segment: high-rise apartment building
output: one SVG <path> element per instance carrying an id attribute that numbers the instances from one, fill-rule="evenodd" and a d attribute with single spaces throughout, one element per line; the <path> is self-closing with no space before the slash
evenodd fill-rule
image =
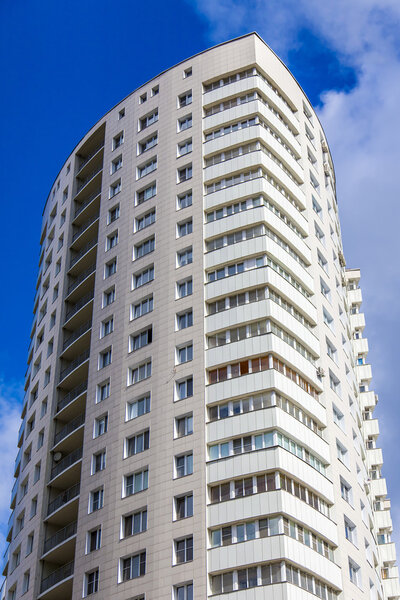
<path id="1" fill-rule="evenodd" d="M 324 132 L 305 94 L 285 66 L 257 35 L 252 33 L 199 54 L 167 70 L 131 94 L 102 118 L 73 150 L 56 179 L 44 209 L 39 266 L 23 406 L 4 568 L 4 599 L 71 600 L 86 597 L 121 600 L 287 599 L 392 600 L 400 598 L 391 520 L 374 409 L 378 397 L 369 387 L 371 377 L 358 270 L 345 268 L 338 217 L 333 164 Z"/>

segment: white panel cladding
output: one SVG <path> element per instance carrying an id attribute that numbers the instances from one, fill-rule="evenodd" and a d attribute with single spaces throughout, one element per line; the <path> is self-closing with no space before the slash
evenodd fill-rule
<path id="1" fill-rule="evenodd" d="M 271 333 L 251 338 L 249 338 L 220 347 L 209 349 L 206 353 L 206 368 L 211 368 L 219 365 L 237 361 L 247 357 L 257 356 L 265 353 L 272 352 L 283 360 L 289 364 L 289 366 L 294 365 L 297 371 L 307 377 L 317 390 L 321 390 L 321 384 L 317 377 L 316 368 L 298 352 L 285 342 L 274 334 Z"/>
<path id="2" fill-rule="evenodd" d="M 270 317 L 283 326 L 287 331 L 291 333 L 306 347 L 314 354 L 319 356 L 320 352 L 319 341 L 308 328 L 303 325 L 293 316 L 275 302 L 271 300 L 261 300 L 263 301 L 254 302 L 243 305 L 208 316 L 205 322 L 205 328 L 207 334 L 241 324 L 247 322 L 264 319 Z"/>
<path id="3" fill-rule="evenodd" d="M 233 523 L 269 515 L 282 514 L 295 518 L 298 522 L 308 526 L 326 539 L 331 541 L 333 545 L 337 545 L 338 536 L 336 523 L 328 517 L 317 511 L 305 502 L 283 490 L 276 490 L 230 500 L 220 503 L 208 505 L 208 525 L 211 529 L 227 523 Z"/>
<path id="4" fill-rule="evenodd" d="M 295 115 L 287 106 L 281 98 L 274 93 L 274 92 L 261 77 L 254 75 L 215 89 L 204 94 L 203 99 L 203 105 L 208 106 L 228 98 L 245 93 L 252 90 L 259 88 L 268 99 L 285 117 L 290 123 L 296 133 L 299 134 L 299 122 Z"/>
<path id="5" fill-rule="evenodd" d="M 267 253 L 272 259 L 284 266 L 285 270 L 291 274 L 306 289 L 308 293 L 312 294 L 314 289 L 314 284 L 312 276 L 285 250 L 274 241 L 265 235 L 260 237 L 240 242 L 231 246 L 227 246 L 204 255 L 204 265 L 207 270 L 234 261 L 239 261 L 246 257 L 250 257 Z"/>
<path id="6" fill-rule="evenodd" d="M 277 163 L 264 152 L 259 150 L 222 162 L 216 165 L 204 168 L 204 181 L 207 182 L 224 178 L 235 172 L 247 171 L 261 165 L 277 180 L 283 184 L 296 200 L 299 200 L 299 204 L 304 204 L 304 192 L 301 187 L 294 182 Z"/>
<path id="7" fill-rule="evenodd" d="M 327 465 L 330 461 L 329 445 L 323 439 L 302 423 L 278 407 L 271 407 L 264 409 L 250 412 L 209 423 L 207 427 L 207 440 L 209 444 L 214 442 L 231 438 L 235 436 L 250 434 L 260 431 L 276 428 L 307 448 Z"/>
<path id="8" fill-rule="evenodd" d="M 333 494 L 332 482 L 326 477 L 302 460 L 280 447 L 274 447 L 274 448 L 262 450 L 218 460 L 207 463 L 207 479 L 209 484 L 230 480 L 251 474 L 255 474 L 269 470 L 282 470 L 296 478 L 331 503 L 334 501 Z"/>
<path id="9" fill-rule="evenodd" d="M 286 583 L 279 584 L 275 584 L 266 586 L 261 586 L 248 590 L 239 590 L 231 593 L 227 593 L 212 595 L 213 600 L 247 600 L 251 597 L 251 600 L 265 600 L 266 594 L 275 600 L 286 600 L 290 597 L 288 595 L 289 587 L 293 587 L 296 591 L 298 590 L 299 594 L 295 599 L 308 600 L 315 600 L 315 596 L 311 594 L 301 595 L 302 589 L 294 586 L 290 586 Z M 248 596 L 250 592 L 251 596 Z"/>
<path id="10" fill-rule="evenodd" d="M 275 214 L 268 208 L 260 205 L 259 207 L 246 210 L 228 217 L 205 224 L 204 235 L 206 239 L 212 238 L 221 235 L 226 235 L 229 231 L 243 228 L 257 223 L 263 223 L 291 246 L 301 257 L 306 263 L 311 264 L 312 258 L 311 250 L 299 236 Z"/>
<path id="11" fill-rule="evenodd" d="M 326 412 L 323 404 L 317 401 L 294 382 L 276 370 L 270 370 L 252 374 L 207 386 L 206 391 L 206 401 L 208 405 L 228 399 L 233 399 L 271 389 L 275 389 L 289 398 L 292 398 L 298 405 L 311 414 L 314 414 L 315 418 L 322 423 L 327 424 Z"/>
<path id="12" fill-rule="evenodd" d="M 203 147 L 204 155 L 207 156 L 220 152 L 229 147 L 238 145 L 258 139 L 262 140 L 282 161 L 296 176 L 300 182 L 304 182 L 304 172 L 300 163 L 294 159 L 284 147 L 278 141 L 264 126 L 257 124 L 231 132 L 229 134 L 217 137 L 206 142 Z"/>
<path id="13" fill-rule="evenodd" d="M 265 267 L 247 271 L 224 279 L 211 282 L 206 284 L 205 289 L 206 300 L 208 301 L 250 288 L 258 287 L 264 284 L 270 284 L 277 292 L 285 297 L 309 319 L 313 324 L 317 322 L 317 313 L 314 305 L 290 283 L 270 267 Z"/>
<path id="14" fill-rule="evenodd" d="M 383 529 L 388 528 L 392 529 L 392 522 L 390 510 L 382 510 L 380 511 L 375 511 L 374 516 L 377 529 Z"/>
<path id="15" fill-rule="evenodd" d="M 244 198 L 261 195 L 261 193 L 270 198 L 296 225 L 303 234 L 307 236 L 309 233 L 309 226 L 304 214 L 299 211 L 291 202 L 270 183 L 263 176 L 250 181 L 241 183 L 209 194 L 204 197 L 204 205 L 206 210 L 226 204 L 232 203 Z"/>
<path id="16" fill-rule="evenodd" d="M 251 540 L 241 543 L 223 547 L 208 549 L 208 560 L 212 568 L 212 572 L 241 567 L 241 566 L 256 564 L 263 561 L 272 561 L 284 558 L 302 567 L 309 572 L 318 576 L 336 587 L 341 580 L 341 571 L 339 566 L 310 548 L 287 536 L 279 535 L 274 537 Z"/>

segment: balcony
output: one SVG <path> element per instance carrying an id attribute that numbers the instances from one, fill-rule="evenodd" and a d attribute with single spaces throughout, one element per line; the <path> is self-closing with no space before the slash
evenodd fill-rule
<path id="1" fill-rule="evenodd" d="M 379 434 L 379 424 L 377 419 L 370 419 L 363 421 L 363 431 L 364 437 L 377 437 Z"/>
<path id="2" fill-rule="evenodd" d="M 74 562 L 72 561 L 59 567 L 47 576 L 41 580 L 39 598 L 46 598 L 46 600 L 57 600 L 60 598 L 67 598 L 71 597 L 72 589 L 72 578 L 74 571 Z"/>
<path id="3" fill-rule="evenodd" d="M 75 195 L 74 199 L 78 196 L 81 191 L 88 185 L 98 176 L 101 174 L 102 170 L 102 163 L 90 172 L 83 178 L 77 178 L 77 186 Z"/>
<path id="4" fill-rule="evenodd" d="M 65 332 L 71 334 L 66 336 L 63 343 L 61 355 L 63 359 L 68 360 L 69 356 L 66 356 L 66 350 L 69 349 L 69 354 L 76 354 L 77 350 L 78 350 L 77 345 L 75 342 L 80 341 L 81 351 L 83 347 L 87 347 L 88 343 L 88 335 L 85 336 L 85 334 L 91 332 L 92 322 L 90 319 L 72 332 Z"/>
<path id="5" fill-rule="evenodd" d="M 18 488 L 19 481 L 18 478 L 14 482 L 11 494 L 10 504 L 10 508 L 13 509 L 15 508 L 17 492 Z"/>
<path id="6" fill-rule="evenodd" d="M 54 499 L 49 502 L 47 510 L 47 515 L 46 520 L 50 520 L 48 519 L 52 516 L 54 521 L 55 513 L 64 507 L 68 506 L 71 510 L 71 506 L 70 504 L 73 500 L 78 498 L 80 493 L 80 484 L 79 482 L 58 494 Z M 60 520 L 63 516 L 65 515 L 60 515 Z M 72 512 L 71 511 L 62 511 L 65 512 Z"/>
<path id="7" fill-rule="evenodd" d="M 92 263 L 92 258 L 88 255 L 92 249 L 94 249 L 97 245 L 97 237 L 91 240 L 84 246 L 73 256 L 71 258 L 68 271 L 74 270 L 74 272 L 78 271 L 78 263 L 86 256 L 86 262 Z M 74 273 L 69 273 L 72 275 Z M 75 267 L 75 269 L 72 268 Z M 82 265 L 81 266 L 82 269 Z"/>
<path id="8" fill-rule="evenodd" d="M 84 307 L 88 305 L 90 301 L 94 299 L 94 292 L 90 291 L 89 293 L 82 297 L 74 304 L 68 308 L 66 312 L 65 317 L 64 325 L 75 315 Z M 91 308 L 90 313 L 91 315 Z"/>
<path id="9" fill-rule="evenodd" d="M 8 545 L 4 553 L 2 563 L 1 572 L 3 576 L 7 576 L 8 572 L 8 568 L 10 551 L 10 545 Z"/>
<path id="10" fill-rule="evenodd" d="M 96 157 L 96 155 L 100 156 L 101 152 L 104 148 L 104 142 L 102 142 L 89 153 L 84 156 L 86 157 L 78 157 L 82 159 L 81 160 L 77 173 L 77 176 L 81 174 L 86 166 Z"/>
<path id="11" fill-rule="evenodd" d="M 100 200 L 101 186 L 89 195 L 80 203 L 78 205 L 75 210 L 74 217 L 75 222 L 79 216 L 85 217 L 86 213 L 86 208 L 90 206 L 94 208 L 98 209 Z M 94 202 L 96 198 L 99 201 Z"/>
<path id="12" fill-rule="evenodd" d="M 73 234 L 71 242 L 70 248 L 73 248 L 75 242 L 81 238 L 85 234 L 85 238 L 90 233 L 92 233 L 95 228 L 90 226 L 98 223 L 99 218 L 99 214 L 96 213 L 90 217 L 90 218 L 83 222 Z"/>
<path id="13" fill-rule="evenodd" d="M 74 521 L 56 532 L 44 541 L 43 552 L 43 558 L 46 554 L 46 559 L 53 561 L 64 560 L 68 558 L 72 559 L 75 545 L 75 538 L 77 531 L 77 521 Z"/>
<path id="14" fill-rule="evenodd" d="M 52 467 L 50 475 L 49 483 L 53 483 L 57 478 L 57 485 L 61 485 L 61 480 L 63 485 L 70 485 L 75 482 L 79 475 L 81 466 L 80 462 L 82 458 L 82 447 L 81 447 L 74 450 L 68 454 Z"/>
<path id="15" fill-rule="evenodd" d="M 77 386 L 71 390 L 58 402 L 57 406 L 57 410 L 56 415 L 68 406 L 78 398 L 80 398 L 86 393 L 87 389 L 87 380 Z"/>
<path id="16" fill-rule="evenodd" d="M 22 447 L 21 447 L 18 452 L 15 460 L 14 473 L 14 477 L 17 477 L 19 473 L 20 469 L 21 460 L 22 454 Z"/>
<path id="17" fill-rule="evenodd" d="M 72 280 L 67 289 L 67 295 L 72 302 L 72 296 L 71 298 L 72 293 L 80 287 L 82 283 L 86 281 L 91 275 L 95 273 L 96 267 L 96 263 L 93 263 L 83 271 L 77 277 Z M 89 285 L 89 282 L 87 282 L 87 286 L 81 286 L 86 288 L 81 290 L 79 295 L 84 295 L 92 291 L 92 285 Z"/>
<path id="18" fill-rule="evenodd" d="M 90 356 L 90 350 L 88 349 L 78 356 L 71 362 L 61 371 L 60 376 L 59 383 L 63 382 L 68 377 L 82 365 L 87 362 Z"/>
<path id="19" fill-rule="evenodd" d="M 380 557 L 382 563 L 390 563 L 394 565 L 396 561 L 396 554 L 395 545 L 394 541 L 389 543 L 383 544 L 379 544 L 378 549 L 379 547 L 379 551 Z"/>
<path id="20" fill-rule="evenodd" d="M 86 414 L 82 413 L 66 424 L 55 434 L 54 438 L 54 442 L 53 449 L 57 446 L 64 440 L 68 438 L 68 443 L 64 443 L 62 449 L 66 451 L 76 447 L 78 443 L 75 436 L 71 435 L 76 432 L 84 425 L 85 421 L 85 415 Z M 57 450 L 61 450 L 58 447 Z M 82 438 L 82 434 L 80 437 Z"/>

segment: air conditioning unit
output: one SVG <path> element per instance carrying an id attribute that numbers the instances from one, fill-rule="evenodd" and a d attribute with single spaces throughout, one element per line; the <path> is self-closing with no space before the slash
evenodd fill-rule
<path id="1" fill-rule="evenodd" d="M 321 145 L 323 152 L 327 153 L 328 151 L 328 146 L 326 141 L 325 140 L 321 140 Z"/>
<path id="2" fill-rule="evenodd" d="M 325 175 L 330 176 L 330 167 L 329 163 L 325 162 L 324 161 L 323 166 Z"/>
<path id="3" fill-rule="evenodd" d="M 323 368 L 321 367 L 317 367 L 317 376 L 321 378 L 325 376 L 325 372 Z"/>
<path id="4" fill-rule="evenodd" d="M 61 460 L 63 455 L 62 454 L 62 453 L 58 451 L 59 452 L 54 453 L 53 458 L 54 462 L 57 463 Z"/>

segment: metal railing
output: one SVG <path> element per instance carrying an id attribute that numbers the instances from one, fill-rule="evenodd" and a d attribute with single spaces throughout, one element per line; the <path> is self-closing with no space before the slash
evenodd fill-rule
<path id="1" fill-rule="evenodd" d="M 98 242 L 97 238 L 93 238 L 95 239 L 90 240 L 85 246 L 80 249 L 78 253 L 73 256 L 70 260 L 69 269 L 73 267 L 87 252 L 95 246 L 96 246 Z"/>
<path id="2" fill-rule="evenodd" d="M 80 492 L 80 483 L 77 483 L 62 492 L 51 501 L 49 502 L 47 512 L 47 516 L 48 516 L 62 506 L 78 496 Z"/>
<path id="3" fill-rule="evenodd" d="M 72 237 L 72 242 L 73 242 L 87 229 L 97 220 L 99 219 L 99 214 L 96 214 L 87 220 L 80 226 L 78 230 L 76 230 Z"/>
<path id="4" fill-rule="evenodd" d="M 96 271 L 96 265 L 95 263 L 91 265 L 85 270 L 86 271 L 81 272 L 79 276 L 72 281 L 67 290 L 67 294 L 69 294 L 84 280 L 91 274 Z"/>
<path id="5" fill-rule="evenodd" d="M 58 531 L 50 537 L 44 541 L 43 554 L 47 553 L 50 550 L 63 542 L 77 533 L 77 523 L 76 521 L 67 525 L 63 528 Z"/>
<path id="6" fill-rule="evenodd" d="M 73 371 L 88 359 L 90 355 L 90 350 L 88 349 L 80 355 L 70 363 L 69 362 L 68 366 L 61 371 L 60 376 L 59 382 L 61 382 L 66 377 Z"/>
<path id="7" fill-rule="evenodd" d="M 77 339 L 80 337 L 91 328 L 92 324 L 92 320 L 89 320 L 83 324 L 77 329 L 73 331 L 71 335 L 66 338 L 63 343 L 62 350 L 64 350 L 70 345 Z"/>
<path id="8" fill-rule="evenodd" d="M 75 210 L 74 217 L 75 218 L 97 197 L 101 194 L 101 187 L 87 197 L 85 201 L 80 204 Z"/>
<path id="9" fill-rule="evenodd" d="M 51 470 L 50 481 L 55 477 L 68 468 L 73 464 L 82 458 L 82 447 L 81 447 L 74 450 L 67 455 L 58 462 Z"/>
<path id="10" fill-rule="evenodd" d="M 66 311 L 64 324 L 65 323 L 77 312 L 85 305 L 91 300 L 94 298 L 94 291 L 89 292 L 89 293 L 82 297 L 73 305 Z"/>
<path id="11" fill-rule="evenodd" d="M 54 571 L 49 575 L 41 580 L 40 593 L 44 592 L 58 583 L 67 578 L 73 575 L 74 571 L 74 562 L 72 561 L 60 567 Z"/>
<path id="12" fill-rule="evenodd" d="M 57 407 L 57 413 L 60 411 L 71 402 L 76 398 L 86 391 L 87 389 L 88 382 L 86 381 L 77 386 L 71 390 L 58 402 Z"/>
<path id="13" fill-rule="evenodd" d="M 97 175 L 102 171 L 103 167 L 102 164 L 100 167 L 92 171 L 89 175 L 84 178 L 86 179 L 80 180 L 78 179 L 77 183 L 77 187 L 75 196 Z"/>
<path id="14" fill-rule="evenodd" d="M 102 143 L 102 144 L 95 148 L 90 154 L 86 155 L 86 156 L 80 164 L 77 173 L 78 174 L 91 159 L 103 148 L 104 148 L 104 143 Z"/>
<path id="15" fill-rule="evenodd" d="M 83 413 L 76 417 L 71 421 L 64 426 L 60 431 L 55 434 L 54 439 L 54 446 L 74 431 L 84 424 L 85 420 L 85 414 Z"/>

